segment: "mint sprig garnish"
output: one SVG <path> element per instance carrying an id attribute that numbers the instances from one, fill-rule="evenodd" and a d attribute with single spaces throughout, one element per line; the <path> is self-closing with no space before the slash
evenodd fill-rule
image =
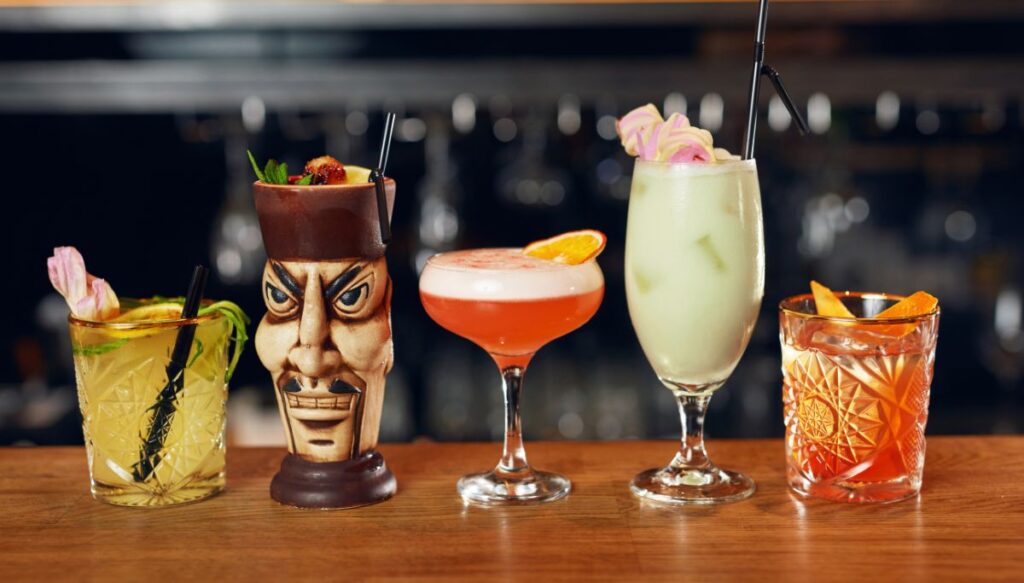
<path id="1" fill-rule="evenodd" d="M 289 177 L 286 163 L 280 163 L 274 159 L 269 159 L 262 170 L 260 168 L 256 160 L 251 151 L 247 150 L 248 158 L 257 177 L 260 181 L 269 184 L 278 184 L 285 185 L 289 184 Z M 305 174 L 299 180 L 294 183 L 297 185 L 309 185 L 313 177 L 313 174 Z"/>
<path id="2" fill-rule="evenodd" d="M 216 313 L 225 318 L 230 326 L 229 334 L 232 345 L 232 352 L 225 378 L 225 382 L 229 381 L 233 374 L 241 356 L 242 351 L 249 339 L 246 326 L 251 323 L 250 319 L 238 305 L 229 301 L 222 300 L 206 305 L 201 306 L 197 315 L 201 317 L 212 313 Z M 185 298 L 180 296 L 174 297 L 155 296 L 144 303 L 167 303 L 184 304 Z"/>

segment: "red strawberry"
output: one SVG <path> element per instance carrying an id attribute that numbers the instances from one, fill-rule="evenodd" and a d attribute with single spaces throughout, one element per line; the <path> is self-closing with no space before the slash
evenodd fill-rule
<path id="1" fill-rule="evenodd" d="M 331 156 L 321 156 L 306 163 L 305 171 L 313 176 L 311 184 L 344 184 L 346 181 L 346 172 L 343 165 Z"/>

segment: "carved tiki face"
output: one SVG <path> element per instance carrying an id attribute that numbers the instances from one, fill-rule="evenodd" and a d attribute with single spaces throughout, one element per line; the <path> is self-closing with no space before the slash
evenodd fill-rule
<path id="1" fill-rule="evenodd" d="M 260 289 L 268 311 L 256 331 L 255 344 L 260 361 L 270 371 L 290 451 L 314 463 L 345 461 L 376 447 L 385 388 L 385 378 L 393 363 L 390 317 L 391 284 L 379 235 L 371 185 L 290 187 L 256 184 L 254 190 L 268 257 Z M 389 196 L 393 201 L 394 183 L 390 181 Z"/>
<path id="2" fill-rule="evenodd" d="M 365 449 L 364 444 L 376 445 L 384 391 L 385 376 L 392 366 L 392 348 L 390 324 L 390 283 L 384 258 L 369 260 L 353 259 L 334 262 L 298 262 L 268 261 L 264 273 L 262 290 L 268 311 L 257 330 L 255 345 L 262 363 L 271 372 L 288 438 L 290 451 L 313 461 L 340 461 L 354 457 Z"/>

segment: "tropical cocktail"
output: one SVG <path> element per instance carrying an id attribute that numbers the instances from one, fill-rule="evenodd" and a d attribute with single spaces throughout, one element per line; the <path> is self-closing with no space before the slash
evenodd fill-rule
<path id="1" fill-rule="evenodd" d="M 840 501 L 861 502 L 895 501 L 916 495 L 921 488 L 925 453 L 925 431 L 939 320 L 938 300 L 922 291 L 907 298 L 886 294 L 848 292 L 836 294 L 814 282 L 813 293 L 790 297 L 780 303 L 780 320 L 788 482 L 796 492 Z"/>
<path id="2" fill-rule="evenodd" d="M 662 384 L 673 392 L 678 402 L 684 433 L 680 450 L 668 466 L 645 471 L 634 478 L 630 489 L 639 497 L 665 503 L 713 503 L 742 499 L 754 493 L 754 481 L 739 473 L 722 470 L 709 461 L 703 443 L 703 419 L 710 398 L 728 379 L 746 348 L 759 312 L 764 286 L 764 250 L 759 184 L 754 160 L 742 161 L 722 149 L 713 148 L 711 134 L 690 125 L 685 116 L 674 114 L 664 121 L 655 107 L 649 105 L 629 113 L 618 123 L 619 132 L 627 152 L 638 157 L 634 168 L 627 224 L 625 278 L 629 313 L 642 349 Z"/>
<path id="3" fill-rule="evenodd" d="M 634 169 L 627 227 L 625 280 L 630 315 L 642 348 L 660 380 L 672 387 L 703 387 L 725 383 L 742 355 L 757 318 L 763 294 L 764 262 L 759 185 L 754 161 L 726 161 L 704 165 L 638 160 Z"/>
<path id="4" fill-rule="evenodd" d="M 336 509 L 358 507 L 383 501 L 397 493 L 397 482 L 378 447 L 387 376 L 394 361 L 391 322 L 392 282 L 385 257 L 390 211 L 394 206 L 397 184 L 379 172 L 340 162 L 329 155 L 308 160 L 302 175 L 288 175 L 287 166 L 270 159 L 262 169 L 249 154 L 258 180 L 251 186 L 267 257 L 260 289 L 267 310 L 255 333 L 255 348 L 260 361 L 269 372 L 285 432 L 288 453 L 270 484 L 270 497 L 283 504 L 303 508 Z"/>
<path id="5" fill-rule="evenodd" d="M 182 299 L 159 298 L 144 300 L 116 298 L 111 291 L 106 299 L 85 296 L 72 302 L 73 290 L 67 296 L 72 307 L 69 323 L 78 392 L 93 495 L 98 500 L 122 506 L 160 506 L 200 500 L 221 491 L 225 484 L 225 412 L 227 385 L 245 339 L 245 315 L 231 302 L 206 302 L 193 318 L 182 318 Z M 175 349 L 184 330 L 191 339 L 181 369 L 176 365 Z M 58 267 L 56 285 L 63 292 L 76 285 L 66 286 L 68 269 Z M 55 266 L 78 253 L 57 249 Z M 83 301 L 104 305 L 101 309 L 83 308 Z"/>
<path id="6" fill-rule="evenodd" d="M 604 246 L 604 235 L 593 231 L 569 234 L 520 249 L 478 249 L 438 254 L 429 259 L 420 278 L 420 294 L 425 311 L 442 327 L 477 344 L 488 352 L 497 364 L 503 376 L 506 430 L 502 457 L 494 471 L 465 476 L 459 480 L 458 490 L 465 501 L 482 504 L 545 502 L 565 497 L 571 487 L 570 481 L 561 475 L 533 470 L 528 464 L 523 443 L 520 409 L 523 376 L 532 357 L 543 345 L 580 327 L 595 314 L 603 299 L 604 283 L 602 272 L 594 259 Z"/>

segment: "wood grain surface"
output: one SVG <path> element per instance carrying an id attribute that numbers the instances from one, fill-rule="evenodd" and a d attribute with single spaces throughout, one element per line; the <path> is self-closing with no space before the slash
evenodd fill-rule
<path id="1" fill-rule="evenodd" d="M 304 511 L 276 505 L 268 496 L 268 484 L 284 452 L 276 449 L 230 449 L 226 492 L 198 504 L 159 509 L 126 509 L 95 502 L 88 494 L 84 451 L 80 448 L 0 448 L 0 581 L 104 580 L 109 581 L 216 581 L 331 580 L 343 581 L 456 580 L 609 580 L 872 581 L 1023 581 L 1024 575 L 1024 437 L 929 437 L 924 489 L 920 498 L 890 505 L 851 505 L 795 498 L 784 485 L 782 441 L 713 441 L 711 454 L 721 465 L 745 471 L 758 482 L 758 491 L 751 500 L 714 508 L 667 508 L 642 504 L 626 490 L 633 473 L 669 460 L 675 445 L 669 442 L 531 443 L 528 450 L 536 467 L 567 473 L 575 484 L 569 498 L 548 505 L 489 509 L 463 506 L 453 487 L 458 475 L 491 467 L 499 455 L 499 444 L 410 444 L 381 447 L 399 480 L 399 493 L 392 500 L 375 506 L 343 511 Z"/>

